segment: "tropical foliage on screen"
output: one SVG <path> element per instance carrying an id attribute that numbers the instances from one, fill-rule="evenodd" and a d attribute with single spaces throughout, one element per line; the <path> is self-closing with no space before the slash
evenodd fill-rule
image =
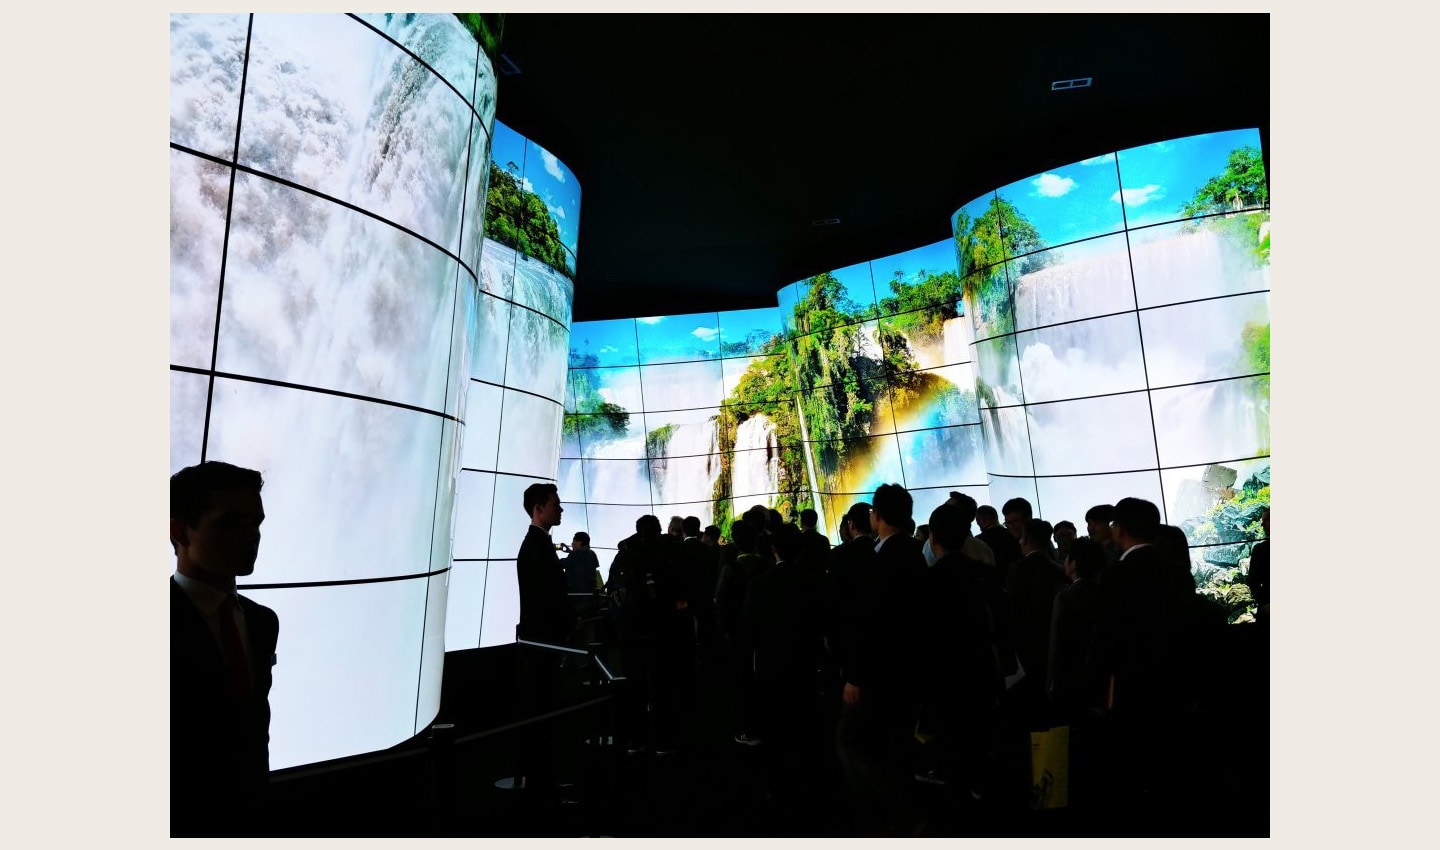
<path id="1" fill-rule="evenodd" d="M 485 228 L 487 237 L 539 260 L 555 270 L 573 279 L 559 230 L 543 198 L 538 194 L 523 188 L 521 179 L 492 161 L 487 199 Z"/>

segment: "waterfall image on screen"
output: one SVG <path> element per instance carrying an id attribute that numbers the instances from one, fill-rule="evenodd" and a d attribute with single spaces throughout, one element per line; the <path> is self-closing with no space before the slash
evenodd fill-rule
<path id="1" fill-rule="evenodd" d="M 239 591 L 278 612 L 280 629 L 271 701 L 271 768 L 277 769 L 387 748 L 425 729 L 438 711 L 455 485 L 466 393 L 495 85 L 491 64 L 472 32 L 455 15 L 184 15 L 170 17 L 171 471 L 209 459 L 258 469 L 264 477 L 265 531 L 255 571 Z"/>
<path id="2" fill-rule="evenodd" d="M 971 360 L 971 339 L 951 242 L 947 240 L 895 255 L 812 276 L 779 292 L 801 400 L 799 404 L 807 463 L 813 468 L 817 498 L 832 538 L 838 533 L 835 520 L 857 501 L 867 501 L 881 483 L 900 483 L 913 493 L 917 523 L 958 489 L 985 503 L 988 499 L 986 468 Z"/>
<path id="3" fill-rule="evenodd" d="M 520 612 L 516 557 L 529 521 L 523 510 L 523 490 L 534 482 L 556 482 L 566 384 L 566 359 L 573 292 L 574 251 L 580 189 L 574 175 L 547 150 L 498 121 L 494 124 L 480 272 L 472 319 L 467 407 L 455 506 L 455 534 L 444 647 L 450 651 L 513 643 Z M 565 542 L 578 518 L 568 510 L 553 538 Z"/>
<path id="4" fill-rule="evenodd" d="M 1238 130 L 1172 140 L 1094 157 L 1013 183 L 964 205 L 953 217 L 954 248 L 975 341 L 976 385 L 991 493 L 997 505 L 1014 495 L 1030 499 L 1038 517 L 1082 523 L 1088 508 L 1134 495 L 1157 503 L 1166 522 L 1184 529 L 1191 545 L 1192 567 L 1201 591 L 1225 603 L 1233 619 L 1245 615 L 1249 599 L 1239 578 L 1260 530 L 1260 511 L 1269 501 L 1269 198 L 1258 130 Z"/>
<path id="5" fill-rule="evenodd" d="M 813 504 L 801 449 L 792 376 L 778 308 L 750 310 L 578 323 L 572 328 L 569 381 L 560 465 L 560 493 L 567 510 L 584 517 L 593 548 L 611 550 L 634 531 L 636 518 L 650 513 L 661 518 L 696 516 L 702 526 L 716 524 L 725 536 L 736 515 L 757 504 L 790 515 Z"/>

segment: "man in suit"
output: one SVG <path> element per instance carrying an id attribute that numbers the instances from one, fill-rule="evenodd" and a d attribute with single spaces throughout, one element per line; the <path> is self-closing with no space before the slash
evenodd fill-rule
<path id="1" fill-rule="evenodd" d="M 517 556 L 517 574 L 520 598 L 520 612 L 516 635 L 518 640 L 565 646 L 582 625 L 568 598 L 566 575 L 550 536 L 551 529 L 560 524 L 563 512 L 555 484 L 536 482 L 525 489 L 522 505 L 531 521 Z M 560 653 L 522 644 L 517 649 L 518 672 L 517 691 L 517 710 L 521 720 L 550 710 L 557 694 Z M 550 791 L 553 780 L 547 732 L 539 723 L 523 727 L 517 755 L 517 778 L 525 779 L 525 787 Z"/>
<path id="2" fill-rule="evenodd" d="M 269 780 L 268 748 L 270 712 L 268 700 L 278 634 L 278 618 L 274 611 L 236 593 L 236 577 L 253 574 L 264 516 L 261 473 L 213 460 L 175 472 L 170 481 L 170 538 L 176 557 L 176 571 L 171 578 L 171 742 L 171 836 L 224 836 L 262 834 Z"/>
<path id="3" fill-rule="evenodd" d="M 990 505 L 981 505 L 977 508 L 975 522 L 981 530 L 978 539 L 989 547 L 994 557 L 994 564 L 1002 574 L 1009 565 L 1021 557 L 1019 542 L 1006 528 L 1000 525 L 999 516 L 995 508 Z"/>

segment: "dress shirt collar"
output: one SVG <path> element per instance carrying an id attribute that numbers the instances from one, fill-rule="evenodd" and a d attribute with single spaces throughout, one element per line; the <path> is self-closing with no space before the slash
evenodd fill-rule
<path id="1" fill-rule="evenodd" d="M 878 538 L 874 548 L 877 553 L 878 553 L 886 541 L 899 532 L 893 532 L 885 537 Z"/>
<path id="2" fill-rule="evenodd" d="M 213 617 L 225 603 L 228 597 L 236 594 L 226 592 L 187 576 L 177 570 L 172 576 L 190 601 L 205 617 Z"/>
<path id="3" fill-rule="evenodd" d="M 1124 560 L 1129 554 L 1137 549 L 1153 545 L 1148 543 L 1137 543 L 1124 551 L 1120 556 L 1119 560 Z"/>

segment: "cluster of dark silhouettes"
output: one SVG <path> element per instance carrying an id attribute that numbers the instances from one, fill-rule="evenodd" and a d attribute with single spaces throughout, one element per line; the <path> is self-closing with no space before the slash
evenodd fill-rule
<path id="1" fill-rule="evenodd" d="M 800 511 L 798 526 L 760 505 L 735 520 L 727 543 L 715 525 L 702 530 L 697 517 L 673 517 L 666 531 L 653 514 L 638 518 L 633 535 L 621 541 L 603 586 L 583 531 L 565 565 L 571 593 L 592 593 L 600 611 L 601 636 L 619 646 L 625 675 L 618 729 L 629 753 L 674 754 L 682 745 L 687 695 L 698 673 L 715 672 L 738 704 L 734 742 L 802 760 L 805 746 L 821 728 L 865 835 L 906 834 L 915 819 L 910 802 L 916 781 L 945 787 L 959 805 L 976 806 L 1017 787 L 1030 794 L 1030 732 L 1066 726 L 1082 772 L 1071 779 L 1096 795 L 1143 794 L 1162 768 L 1156 733 L 1197 709 L 1222 686 L 1222 663 L 1212 652 L 1228 617 L 1221 605 L 1196 592 L 1185 533 L 1161 522 L 1157 505 L 1137 497 L 1094 507 L 1085 514 L 1088 536 L 1076 536 L 1074 523 L 1034 519 L 1029 501 L 1011 498 L 999 512 L 958 491 L 917 526 L 910 493 L 888 483 L 840 517 L 838 547 L 817 531 L 814 510 Z M 1268 539 L 1256 545 L 1249 576 L 1263 623 L 1268 616 Z M 521 636 L 539 608 L 521 558 Z"/>

